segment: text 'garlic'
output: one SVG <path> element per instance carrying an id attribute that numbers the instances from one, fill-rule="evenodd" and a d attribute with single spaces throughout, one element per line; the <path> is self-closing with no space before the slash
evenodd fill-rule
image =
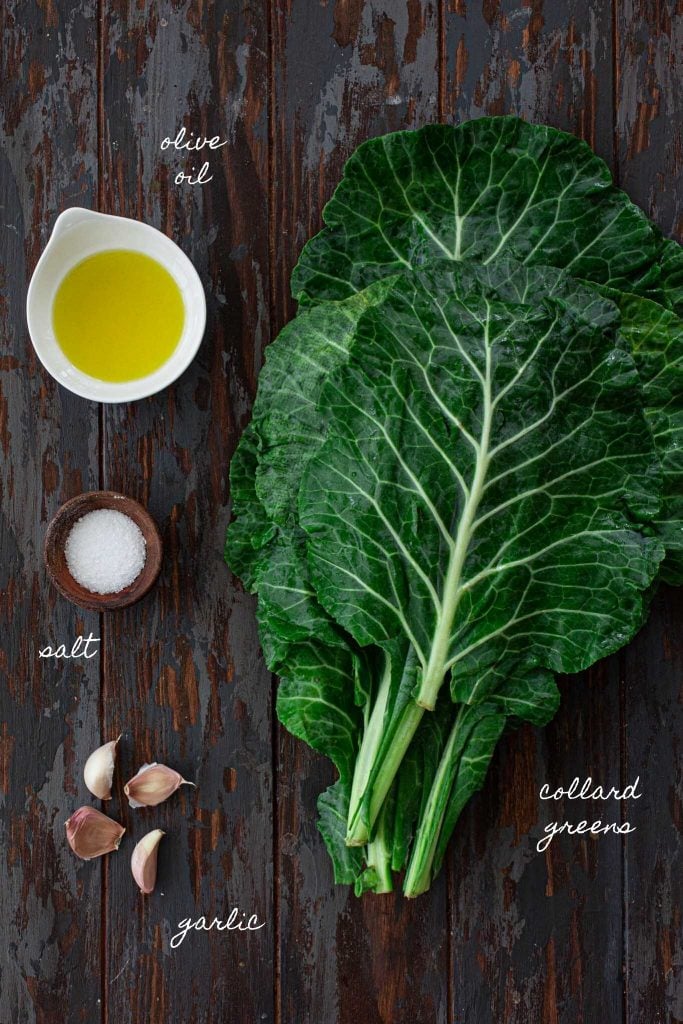
<path id="1" fill-rule="evenodd" d="M 117 850 L 126 829 L 96 809 L 88 806 L 82 806 L 65 823 L 67 839 L 74 853 L 82 859 L 87 860 Z"/>
<path id="2" fill-rule="evenodd" d="M 99 799 L 106 800 L 111 799 L 111 789 L 116 757 L 116 748 L 121 736 L 116 739 L 104 744 L 91 753 L 86 762 L 83 773 L 86 786 L 91 793 Z"/>
<path id="3" fill-rule="evenodd" d="M 143 806 L 154 806 L 160 804 L 170 796 L 183 784 L 193 785 L 195 784 L 186 780 L 176 771 L 162 764 L 153 763 L 143 765 L 138 772 L 124 787 L 124 791 L 129 800 L 130 807 L 137 808 Z"/>
<path id="4" fill-rule="evenodd" d="M 158 846 L 165 833 L 159 829 L 155 829 L 146 834 L 136 845 L 131 858 L 131 869 L 134 879 L 143 894 L 149 894 L 153 892 L 156 883 L 157 871 Z"/>

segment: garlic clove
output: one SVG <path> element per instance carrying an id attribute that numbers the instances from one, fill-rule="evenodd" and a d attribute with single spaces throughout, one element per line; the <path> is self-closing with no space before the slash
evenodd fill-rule
<path id="1" fill-rule="evenodd" d="M 67 840 L 74 853 L 82 859 L 87 860 L 117 850 L 126 829 L 122 826 L 96 809 L 88 806 L 82 806 L 65 823 Z"/>
<path id="2" fill-rule="evenodd" d="M 136 845 L 131 858 L 131 870 L 135 881 L 143 894 L 149 894 L 153 892 L 156 883 L 157 871 L 158 846 L 165 833 L 161 830 L 155 829 L 146 834 Z"/>
<path id="3" fill-rule="evenodd" d="M 83 773 L 86 786 L 93 795 L 102 800 L 107 800 L 111 798 L 111 789 L 116 757 L 116 748 L 121 736 L 120 734 L 117 739 L 104 744 L 91 753 L 86 762 Z"/>
<path id="4" fill-rule="evenodd" d="M 137 808 L 143 806 L 154 806 L 160 804 L 170 796 L 183 784 L 193 785 L 195 784 L 186 780 L 176 771 L 166 766 L 155 762 L 151 764 L 144 764 L 137 773 L 124 787 L 124 791 L 129 800 L 130 807 Z"/>

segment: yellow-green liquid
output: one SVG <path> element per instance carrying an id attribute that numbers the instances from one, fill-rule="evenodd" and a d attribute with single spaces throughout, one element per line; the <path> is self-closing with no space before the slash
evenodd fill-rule
<path id="1" fill-rule="evenodd" d="M 141 378 L 155 371 L 167 361 L 178 344 L 184 325 L 185 311 L 181 292 L 173 277 L 154 259 L 135 251 L 116 249 L 97 253 L 85 259 L 70 270 L 59 285 L 54 301 L 52 315 L 54 332 L 59 345 L 71 363 L 84 373 L 104 381 L 123 382 Z"/>

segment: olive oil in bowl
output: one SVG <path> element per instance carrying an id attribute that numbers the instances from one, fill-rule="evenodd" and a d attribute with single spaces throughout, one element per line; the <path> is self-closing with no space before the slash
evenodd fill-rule
<path id="1" fill-rule="evenodd" d="M 109 382 L 129 382 L 154 373 L 171 357 L 181 337 L 185 321 L 185 308 L 180 289 L 171 274 L 156 260 L 138 251 L 122 249 L 112 249 L 95 253 L 79 262 L 65 275 L 56 292 L 52 309 L 52 324 L 58 345 L 75 368 L 92 377 Z"/>

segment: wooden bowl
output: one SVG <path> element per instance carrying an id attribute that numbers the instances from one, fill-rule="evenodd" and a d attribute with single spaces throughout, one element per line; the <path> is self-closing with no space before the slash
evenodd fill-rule
<path id="1" fill-rule="evenodd" d="M 141 599 L 150 590 L 157 580 L 161 569 L 162 541 L 156 524 L 146 509 L 135 500 L 112 491 L 95 491 L 76 496 L 61 507 L 48 525 L 44 545 L 44 558 L 48 574 L 53 584 L 63 596 L 80 607 L 97 611 L 121 608 L 131 605 Z M 131 518 L 141 530 L 146 543 L 146 558 L 144 566 L 137 578 L 127 587 L 115 593 L 107 594 L 94 593 L 81 585 L 70 575 L 65 556 L 65 544 L 71 529 L 77 520 L 96 509 L 110 509 L 121 512 Z"/>

